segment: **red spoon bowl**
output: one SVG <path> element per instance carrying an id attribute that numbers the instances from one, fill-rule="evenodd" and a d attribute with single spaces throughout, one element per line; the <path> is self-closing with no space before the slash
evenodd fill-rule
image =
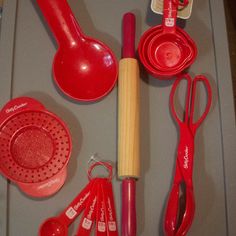
<path id="1" fill-rule="evenodd" d="M 118 63 L 113 53 L 110 48 L 100 41 L 87 36 L 83 33 L 66 0 L 36 0 L 39 6 L 58 43 L 58 49 L 53 62 L 53 76 L 56 83 L 62 92 L 71 98 L 80 101 L 95 101 L 102 98 L 110 92 L 116 83 L 118 72 Z"/>
<path id="2" fill-rule="evenodd" d="M 116 60 L 114 56 L 106 45 L 98 41 L 91 38 L 85 37 L 87 38 L 81 39 L 80 43 L 77 43 L 68 50 L 66 49 L 59 49 L 54 58 L 53 67 L 53 71 L 54 79 L 59 88 L 68 96 L 75 100 L 86 101 L 93 101 L 98 100 L 107 95 L 111 91 L 115 84 L 117 79 L 117 67 Z"/>
<path id="3" fill-rule="evenodd" d="M 68 228 L 56 217 L 52 217 L 43 222 L 41 226 L 40 227 L 39 232 L 39 236 L 67 236 L 68 234 Z"/>

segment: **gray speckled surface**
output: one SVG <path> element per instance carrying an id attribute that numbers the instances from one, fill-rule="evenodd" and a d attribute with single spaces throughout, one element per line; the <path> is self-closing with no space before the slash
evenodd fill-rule
<path id="1" fill-rule="evenodd" d="M 72 102 L 59 93 L 53 82 L 51 74 L 51 65 L 56 48 L 56 44 L 41 15 L 34 0 L 5 0 L 1 30 L 0 53 L 0 103 L 2 107 L 10 98 L 25 95 L 38 99 L 50 110 L 65 120 L 71 130 L 74 148 L 69 167 L 69 174 L 66 182 L 61 191 L 51 198 L 43 200 L 37 200 L 26 197 L 14 184 L 7 184 L 4 178 L 0 177 L 0 236 L 35 236 L 40 224 L 45 218 L 55 215 L 63 209 L 83 187 L 87 182 L 86 174 L 87 162 L 89 158 L 93 153 L 97 152 L 105 158 L 116 162 L 117 122 L 117 87 L 106 97 L 102 101 L 91 104 L 84 104 Z M 194 172 L 194 180 L 196 203 L 196 212 L 193 224 L 188 235 L 197 236 L 207 236 L 212 235 L 219 236 L 236 234 L 233 224 L 235 217 L 235 204 L 232 198 L 236 195 L 235 184 L 235 128 L 232 98 L 233 98 L 222 0 L 199 0 L 194 4 L 192 16 L 184 26 L 187 31 L 196 41 L 199 51 L 198 59 L 190 69 L 191 76 L 202 73 L 208 76 L 213 89 L 214 102 L 211 111 L 206 120 L 197 133 Z M 172 81 L 165 82 L 156 80 L 143 73 L 141 85 L 141 130 L 142 176 L 137 185 L 138 235 L 148 236 L 163 235 L 162 228 L 163 211 L 172 179 L 177 141 L 177 131 L 170 114 L 168 103 Z M 151 26 L 161 23 L 161 18 L 151 13 L 149 1 L 136 0 L 118 1 L 68 0 L 85 33 L 106 42 L 115 52 L 120 59 L 121 35 L 121 19 L 124 12 L 133 11 L 137 17 L 137 40 L 143 32 Z M 120 182 L 114 180 L 114 189 L 116 200 L 118 219 L 120 218 Z M 75 231 L 79 220 L 70 228 L 70 235 Z M 182 20 L 180 24 L 184 25 Z"/>

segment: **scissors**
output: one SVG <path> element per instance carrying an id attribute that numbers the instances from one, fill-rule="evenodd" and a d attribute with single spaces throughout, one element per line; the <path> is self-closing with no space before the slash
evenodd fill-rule
<path id="1" fill-rule="evenodd" d="M 180 135 L 177 153 L 176 169 L 172 188 L 170 192 L 165 215 L 164 229 L 167 236 L 184 236 L 188 232 L 193 220 L 195 209 L 195 202 L 194 197 L 192 176 L 193 174 L 194 146 L 194 138 L 197 130 L 206 117 L 210 109 L 212 98 L 212 93 L 210 85 L 206 77 L 201 75 L 197 76 L 193 79 L 187 74 L 181 74 L 176 80 L 173 85 L 170 95 L 170 106 L 172 114 L 179 127 Z M 194 108 L 196 100 L 196 87 L 199 82 L 204 83 L 207 93 L 207 101 L 205 110 L 201 116 L 197 121 L 194 121 Z M 185 101 L 185 111 L 183 120 L 180 119 L 175 109 L 174 101 L 176 90 L 181 81 L 187 80 L 187 91 Z M 180 191 L 182 185 L 184 186 L 185 200 L 185 208 L 181 209 L 180 204 L 181 200 Z M 184 209 L 183 215 L 178 214 Z"/>

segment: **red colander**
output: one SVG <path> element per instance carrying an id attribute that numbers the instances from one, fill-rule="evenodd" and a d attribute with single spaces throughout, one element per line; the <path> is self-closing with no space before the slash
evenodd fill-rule
<path id="1" fill-rule="evenodd" d="M 36 197 L 45 197 L 53 194 L 59 190 L 62 186 L 64 184 L 67 173 L 67 169 L 66 167 L 70 157 L 71 151 L 71 140 L 69 131 L 62 120 L 52 113 L 46 110 L 42 104 L 32 98 L 24 97 L 20 97 L 12 100 L 4 106 L 0 114 L 0 170 L 3 175 L 10 180 L 18 185 L 22 191 L 29 195 Z"/>

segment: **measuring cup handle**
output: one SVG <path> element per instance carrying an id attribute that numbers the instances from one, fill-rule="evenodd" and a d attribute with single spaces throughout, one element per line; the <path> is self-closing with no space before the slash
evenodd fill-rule
<path id="1" fill-rule="evenodd" d="M 177 12 L 178 8 L 178 4 L 176 4 L 172 1 L 174 0 L 164 0 L 163 11 L 163 32 L 166 33 L 175 33 L 176 29 Z"/>
<path id="2" fill-rule="evenodd" d="M 58 43 L 59 44 L 65 44 L 68 46 L 73 46 L 74 43 L 83 35 L 79 26 L 66 0 L 37 0 L 37 2 L 47 22 L 55 36 Z"/>
<path id="3" fill-rule="evenodd" d="M 208 80 L 205 76 L 201 75 L 199 75 L 195 77 L 193 81 L 192 91 L 192 95 L 190 113 L 190 125 L 192 129 L 193 133 L 195 133 L 197 128 L 198 128 L 206 117 L 209 112 L 211 106 L 212 100 L 212 92 L 210 84 Z M 194 113 L 195 102 L 196 92 L 197 82 L 202 82 L 204 85 L 206 89 L 207 93 L 207 103 L 205 109 L 205 110 L 199 119 L 195 122 L 193 121 Z"/>

